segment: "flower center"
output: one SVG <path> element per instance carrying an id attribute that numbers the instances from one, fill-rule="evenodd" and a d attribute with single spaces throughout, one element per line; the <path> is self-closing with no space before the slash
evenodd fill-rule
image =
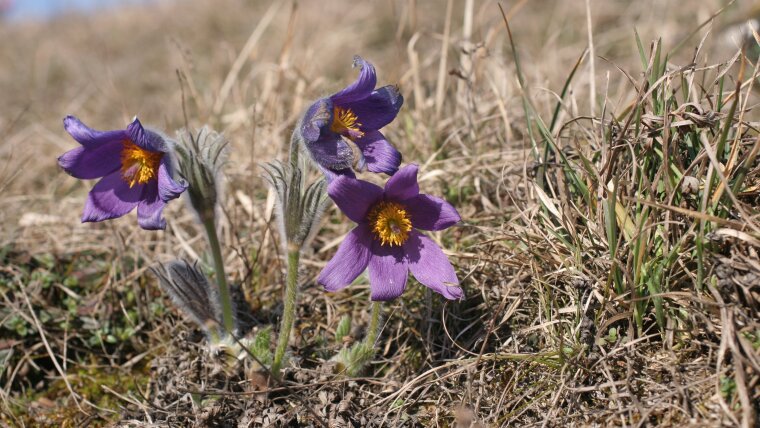
<path id="1" fill-rule="evenodd" d="M 339 107 L 335 106 L 333 114 L 333 121 L 330 128 L 333 132 L 346 136 L 353 139 L 363 137 L 364 133 L 359 128 L 363 125 L 358 122 L 358 117 L 351 109 Z"/>
<path id="2" fill-rule="evenodd" d="M 412 229 L 412 224 L 410 218 L 403 205 L 393 202 L 382 201 L 374 206 L 370 211 L 368 218 L 373 233 L 376 239 L 381 240 L 381 245 L 400 246 L 408 239 L 409 233 Z"/>
<path id="3" fill-rule="evenodd" d="M 144 184 L 156 178 L 158 170 L 163 153 L 150 151 L 142 148 L 129 140 L 124 140 L 121 155 L 121 177 L 129 184 L 130 188 L 137 184 Z"/>

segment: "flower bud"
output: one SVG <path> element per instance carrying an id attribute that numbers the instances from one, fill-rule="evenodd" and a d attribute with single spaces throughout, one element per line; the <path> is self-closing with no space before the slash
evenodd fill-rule
<path id="1" fill-rule="evenodd" d="M 190 264 L 183 260 L 175 260 L 166 264 L 160 264 L 150 269 L 159 280 L 160 285 L 169 295 L 177 307 L 194 321 L 200 328 L 204 330 L 211 340 L 215 342 L 222 338 L 221 320 L 222 316 L 216 289 L 211 284 L 205 275 L 196 264 Z"/>
<path id="2" fill-rule="evenodd" d="M 207 127 L 202 127 L 195 136 L 189 131 L 184 129 L 178 132 L 178 143 L 175 148 L 179 167 L 181 174 L 189 184 L 188 193 L 191 205 L 203 223 L 213 221 L 217 204 L 221 193 L 221 172 L 227 158 L 227 150 L 228 142 L 225 137 Z"/>
<path id="3" fill-rule="evenodd" d="M 326 194 L 324 180 L 314 182 L 304 189 L 303 171 L 299 165 L 291 163 L 286 164 L 276 161 L 262 165 L 266 173 L 265 177 L 275 191 L 278 203 L 276 213 L 283 241 L 291 248 L 300 250 L 315 230 L 325 206 Z"/>

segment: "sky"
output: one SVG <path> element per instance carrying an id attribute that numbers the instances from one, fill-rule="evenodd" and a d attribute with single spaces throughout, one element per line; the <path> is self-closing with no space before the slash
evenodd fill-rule
<path id="1" fill-rule="evenodd" d="M 12 19 L 39 18 L 45 18 L 53 16 L 57 13 L 74 10 L 83 11 L 89 11 L 107 7 L 113 7 L 121 4 L 143 2 L 150 0 L 10 0 L 11 6 L 7 16 Z M 0 4 L 9 2 L 7 0 L 0 0 Z"/>

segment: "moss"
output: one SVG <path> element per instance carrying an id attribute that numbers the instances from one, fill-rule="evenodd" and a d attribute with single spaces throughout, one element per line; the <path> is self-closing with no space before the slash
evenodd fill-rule
<path id="1" fill-rule="evenodd" d="M 80 397 L 80 404 L 85 400 L 92 405 L 85 406 L 94 418 L 89 421 L 90 426 L 105 426 L 117 421 L 121 414 L 119 409 L 127 403 L 108 390 L 127 396 L 133 391 L 146 389 L 149 381 L 149 362 L 144 361 L 139 365 L 134 366 L 128 371 L 118 367 L 114 368 L 93 364 L 79 367 L 75 370 L 70 370 L 67 379 L 72 388 Z M 68 387 L 61 378 L 51 382 L 46 389 L 21 397 L 12 409 L 14 415 L 28 426 L 57 427 L 74 426 L 75 421 L 82 421 L 85 417 L 72 400 Z M 113 410 L 114 413 L 102 411 L 98 412 L 95 408 Z"/>

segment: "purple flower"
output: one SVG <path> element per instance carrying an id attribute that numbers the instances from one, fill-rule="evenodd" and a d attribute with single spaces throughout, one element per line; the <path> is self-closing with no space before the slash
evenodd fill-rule
<path id="1" fill-rule="evenodd" d="M 433 240 L 416 230 L 443 230 L 462 220 L 455 208 L 442 199 L 420 193 L 417 181 L 417 165 L 412 164 L 403 168 L 390 178 L 383 189 L 371 183 L 345 176 L 337 176 L 328 187 L 328 193 L 345 215 L 358 224 L 346 237 L 335 255 L 321 272 L 318 281 L 328 291 L 336 291 L 347 286 L 368 267 L 372 300 L 378 301 L 391 300 L 401 295 L 405 289 L 409 270 L 420 283 L 450 299 L 460 299 L 463 295 L 455 271 L 443 252 Z"/>
<path id="2" fill-rule="evenodd" d="M 136 118 L 125 130 L 99 131 L 89 128 L 72 115 L 64 118 L 64 128 L 81 146 L 65 153 L 58 158 L 58 164 L 71 176 L 81 179 L 101 179 L 90 192 L 82 216 L 82 222 L 96 222 L 121 217 L 137 207 L 138 223 L 145 230 L 165 229 L 166 223 L 161 213 L 167 202 L 178 197 L 188 187 L 184 182 L 178 183 L 172 177 L 172 169 L 167 142 L 157 133 L 145 129 Z"/>
<path id="3" fill-rule="evenodd" d="M 356 81 L 336 94 L 318 100 L 308 108 L 299 125 L 300 134 L 311 156 L 330 180 L 337 174 L 350 175 L 353 162 L 353 151 L 343 138 L 352 141 L 359 149 L 361 153 L 359 168 L 391 175 L 397 171 L 401 161 L 401 154 L 390 144 L 379 130 L 395 119 L 403 103 L 403 98 L 395 86 L 386 86 L 376 89 L 376 73 L 372 64 L 357 56 L 354 59 L 354 66 L 360 66 L 360 72 Z"/>

